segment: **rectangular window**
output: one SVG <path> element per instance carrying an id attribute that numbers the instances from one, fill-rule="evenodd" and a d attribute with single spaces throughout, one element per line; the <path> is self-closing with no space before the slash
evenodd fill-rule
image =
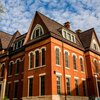
<path id="1" fill-rule="evenodd" d="M 70 78 L 66 78 L 66 82 L 67 88 L 67 95 L 71 95 L 70 86 Z"/>
<path id="2" fill-rule="evenodd" d="M 61 94 L 61 85 L 60 76 L 56 76 L 57 88 L 57 94 Z"/>
<path id="3" fill-rule="evenodd" d="M 68 52 L 65 52 L 65 67 L 69 67 L 69 63 L 68 56 Z"/>
<path id="4" fill-rule="evenodd" d="M 84 71 L 83 59 L 81 57 L 80 60 L 81 71 Z"/>
<path id="5" fill-rule="evenodd" d="M 14 85 L 14 98 L 18 98 L 18 82 L 15 82 Z"/>
<path id="6" fill-rule="evenodd" d="M 75 42 L 74 37 L 72 34 L 72 42 Z"/>
<path id="7" fill-rule="evenodd" d="M 60 52 L 59 48 L 56 48 L 56 64 L 59 65 L 60 65 Z"/>
<path id="8" fill-rule="evenodd" d="M 76 58 L 75 54 L 74 56 L 73 54 L 73 66 L 76 71 L 77 69 Z"/>
<path id="9" fill-rule="evenodd" d="M 67 33 L 68 39 L 69 40 L 71 40 L 71 34 Z"/>
<path id="10" fill-rule="evenodd" d="M 21 41 L 18 41 L 18 48 L 22 47 L 21 46 Z"/>
<path id="11" fill-rule="evenodd" d="M 9 83 L 7 87 L 7 98 L 10 98 L 10 95 L 11 91 L 10 93 L 11 87 L 11 83 Z"/>
<path id="12" fill-rule="evenodd" d="M 82 81 L 83 87 L 83 93 L 85 97 L 86 95 L 86 81 L 84 80 Z"/>
<path id="13" fill-rule="evenodd" d="M 45 65 L 45 49 L 42 49 L 42 65 Z"/>
<path id="14" fill-rule="evenodd" d="M 32 96 L 33 92 L 33 78 L 29 78 L 28 81 L 28 96 Z"/>
<path id="15" fill-rule="evenodd" d="M 79 95 L 79 90 L 78 83 L 78 79 L 75 79 L 75 85 L 76 95 Z"/>
<path id="16" fill-rule="evenodd" d="M 45 76 L 40 76 L 40 95 L 45 95 Z"/>

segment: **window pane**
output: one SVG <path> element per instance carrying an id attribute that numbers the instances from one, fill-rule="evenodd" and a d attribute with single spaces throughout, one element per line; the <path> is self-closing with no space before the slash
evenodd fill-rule
<path id="1" fill-rule="evenodd" d="M 56 48 L 56 64 L 59 65 L 60 65 L 60 52 L 59 48 Z"/>
<path id="2" fill-rule="evenodd" d="M 30 58 L 29 59 L 30 61 L 29 64 L 30 62 L 29 66 L 30 64 L 29 68 L 32 68 L 33 66 L 33 62 L 32 64 L 33 60 L 33 53 L 30 53 Z"/>
<path id="3" fill-rule="evenodd" d="M 18 82 L 15 82 L 14 87 L 14 98 L 18 98 Z"/>
<path id="4" fill-rule="evenodd" d="M 82 81 L 83 85 L 83 93 L 85 97 L 86 95 L 86 82 L 84 81 Z"/>
<path id="5" fill-rule="evenodd" d="M 69 67 L 69 63 L 68 56 L 68 52 L 65 52 L 65 67 Z"/>
<path id="6" fill-rule="evenodd" d="M 9 67 L 8 71 L 9 69 L 8 75 L 11 75 L 12 73 L 13 65 L 12 61 L 9 66 Z"/>
<path id="7" fill-rule="evenodd" d="M 77 69 L 76 61 L 76 57 L 77 56 L 73 55 L 73 63 L 74 69 Z"/>
<path id="8" fill-rule="evenodd" d="M 39 35 L 39 29 L 34 30 L 37 32 L 35 33 L 37 38 Z"/>
<path id="9" fill-rule="evenodd" d="M 32 96 L 33 90 L 33 78 L 29 78 L 29 96 Z"/>
<path id="10" fill-rule="evenodd" d="M 58 76 L 56 77 L 57 85 L 57 94 L 60 94 L 61 92 L 61 85 L 60 80 L 60 76 Z"/>
<path id="11" fill-rule="evenodd" d="M 35 67 L 38 67 L 39 65 L 39 51 L 36 51 L 35 55 L 36 53 L 35 62 Z"/>
<path id="12" fill-rule="evenodd" d="M 42 49 L 42 65 L 45 65 L 45 49 Z"/>
<path id="13" fill-rule="evenodd" d="M 67 94 L 70 95 L 71 95 L 70 88 L 70 78 L 66 78 L 66 82 L 67 88 Z"/>
<path id="14" fill-rule="evenodd" d="M 41 95 L 45 95 L 45 76 L 41 76 L 40 79 L 41 81 L 40 85 L 41 87 L 40 86 L 41 91 Z"/>
<path id="15" fill-rule="evenodd" d="M 11 84 L 8 84 L 7 91 L 7 98 L 10 98 L 10 96 Z"/>
<path id="16" fill-rule="evenodd" d="M 19 73 L 20 61 L 18 59 L 16 65 L 16 70 L 15 74 Z"/>
<path id="17" fill-rule="evenodd" d="M 82 58 L 80 58 L 80 61 L 81 71 L 84 71 L 84 67 Z"/>
<path id="18" fill-rule="evenodd" d="M 75 83 L 76 95 L 79 95 L 79 90 L 78 85 L 78 81 L 79 80 L 75 79 Z"/>

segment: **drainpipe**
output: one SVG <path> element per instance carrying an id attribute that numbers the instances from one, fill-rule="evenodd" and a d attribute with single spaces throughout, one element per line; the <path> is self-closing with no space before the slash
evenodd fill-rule
<path id="1" fill-rule="evenodd" d="M 94 75 L 96 83 L 96 86 L 97 96 L 99 99 L 99 92 L 97 80 L 98 74 L 96 72 Z"/>
<path id="2" fill-rule="evenodd" d="M 65 94 L 65 100 L 67 100 L 66 93 L 67 95 L 66 90 L 66 82 L 65 71 L 64 58 L 64 53 L 63 42 L 62 43 L 62 52 L 63 62 L 63 66 L 64 78 L 64 82 Z"/>

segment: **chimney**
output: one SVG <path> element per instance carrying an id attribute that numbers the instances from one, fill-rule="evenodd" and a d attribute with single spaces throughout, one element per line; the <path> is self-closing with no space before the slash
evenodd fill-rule
<path id="1" fill-rule="evenodd" d="M 78 33 L 78 34 L 82 32 L 82 30 L 78 29 L 77 28 L 76 33 Z"/>
<path id="2" fill-rule="evenodd" d="M 70 29 L 70 22 L 65 22 L 64 25 L 67 29 Z"/>

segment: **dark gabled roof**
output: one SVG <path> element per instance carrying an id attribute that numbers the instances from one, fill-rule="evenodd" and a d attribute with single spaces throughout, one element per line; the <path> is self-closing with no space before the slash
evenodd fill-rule
<path id="1" fill-rule="evenodd" d="M 78 33 L 80 39 L 82 43 L 84 48 L 86 49 L 90 48 L 91 41 L 93 32 L 94 32 L 94 28 L 92 28 L 90 29 L 85 31 L 81 33 Z"/>
<path id="2" fill-rule="evenodd" d="M 5 49 L 7 48 L 9 44 L 12 37 L 12 35 L 4 32 L 0 31 L 0 37 L 2 45 L 2 48 Z"/>
<path id="3" fill-rule="evenodd" d="M 58 30 L 57 32 L 58 29 L 63 27 L 64 26 L 59 23 L 51 19 L 44 15 L 39 12 L 36 12 L 36 14 L 38 14 L 46 26 L 50 32 L 56 33 L 56 34 L 61 36 L 61 34 L 60 34 Z"/>

